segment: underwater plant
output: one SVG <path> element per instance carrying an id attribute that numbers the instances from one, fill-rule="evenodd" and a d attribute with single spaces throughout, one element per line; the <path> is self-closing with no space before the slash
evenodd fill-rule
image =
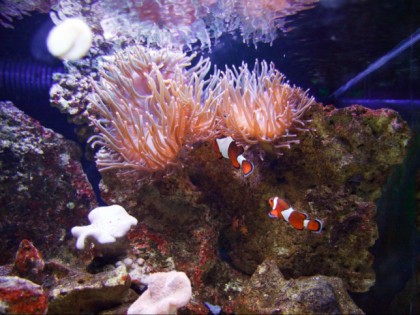
<path id="1" fill-rule="evenodd" d="M 268 66 L 264 60 L 260 63 L 256 61 L 254 68 L 251 72 L 245 62 L 239 69 L 234 67 L 221 72 L 220 84 L 217 89 L 223 96 L 218 111 L 222 121 L 221 129 L 223 134 L 231 137 L 237 141 L 252 145 L 258 143 L 262 144 L 267 143 L 271 144 L 276 148 L 288 146 L 297 141 L 293 139 L 292 129 L 304 129 L 304 122 L 300 119 L 307 109 L 315 102 L 313 97 L 309 97 L 307 92 L 286 82 L 284 75 L 277 71 L 272 63 Z"/>
<path id="2" fill-rule="evenodd" d="M 214 132 L 214 125 L 216 121 L 216 112 L 217 98 L 212 91 L 215 83 L 204 78 L 210 67 L 209 59 L 200 59 L 196 65 L 188 69 L 194 56 L 189 56 L 177 51 L 147 49 L 142 47 L 132 47 L 127 51 L 117 54 L 113 62 L 105 63 L 101 72 L 101 81 L 92 83 L 94 88 L 90 109 L 90 119 L 99 132 L 89 140 L 93 146 L 100 145 L 101 149 L 96 153 L 96 162 L 100 171 L 112 169 L 125 170 L 143 178 L 150 178 L 157 173 L 168 173 L 175 166 L 180 164 L 180 157 L 182 149 L 189 149 L 193 143 L 210 138 Z"/>

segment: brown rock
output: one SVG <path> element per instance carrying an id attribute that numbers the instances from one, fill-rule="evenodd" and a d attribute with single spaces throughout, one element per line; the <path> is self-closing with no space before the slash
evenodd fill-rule
<path id="1" fill-rule="evenodd" d="M 130 283 L 130 279 L 127 273 L 125 266 L 121 266 L 113 270 L 92 275 L 84 272 L 72 270 L 71 273 L 59 280 L 58 282 L 49 293 L 49 305 L 48 314 L 64 314 L 73 313 L 77 314 L 84 313 L 96 313 L 100 311 L 115 307 L 121 304 L 126 296 L 129 292 Z"/>
<path id="2" fill-rule="evenodd" d="M 112 171 L 104 172 L 101 188 L 106 201 L 123 205 L 131 215 L 141 219 L 139 225 L 130 234 L 131 250 L 159 271 L 165 268 L 166 258 L 172 257 L 177 270 L 186 272 L 194 287 L 192 303 L 195 311 L 203 311 L 194 301 L 207 301 L 221 305 L 226 313 L 235 309 L 235 298 L 240 292 L 247 275 L 251 276 L 262 262 L 269 258 L 275 261 L 281 272 L 287 279 L 322 275 L 341 278 L 350 291 L 365 292 L 375 283 L 375 275 L 372 267 L 373 257 L 369 251 L 378 236 L 375 218 L 377 199 L 393 165 L 403 161 L 411 134 L 407 125 L 396 112 L 389 110 L 370 110 L 360 106 L 338 109 L 328 106 L 315 105 L 307 114 L 309 131 L 298 134 L 300 143 L 282 151 L 283 155 L 277 157 L 255 145 L 243 154 L 256 165 L 254 173 L 246 179 L 226 159 L 218 160 L 209 144 L 198 144 L 191 153 L 186 167 L 164 180 L 144 185 L 123 176 L 116 176 Z M 273 196 L 282 196 L 290 202 L 293 208 L 323 221 L 325 229 L 319 234 L 294 229 L 286 222 L 269 218 L 267 214 L 269 210 L 268 199 Z"/>
<path id="3" fill-rule="evenodd" d="M 24 114 L 9 102 L 0 102 L 0 182 L 0 208 L 2 216 L 0 224 L 0 232 L 2 236 L 0 243 L 0 265 L 12 261 L 19 244 L 24 239 L 30 239 L 43 254 L 44 258 L 54 257 L 71 239 L 69 232 L 71 227 L 85 224 L 88 211 L 96 205 L 95 195 L 80 164 L 81 150 L 76 144 L 65 139 L 60 135 L 44 127 L 37 121 Z"/>
<path id="4" fill-rule="evenodd" d="M 354 303 L 349 296 L 341 279 L 334 277 L 329 277 L 317 275 L 315 276 L 286 280 L 278 268 L 275 261 L 268 260 L 263 262 L 257 269 L 246 285 L 238 300 L 238 306 L 237 313 L 242 314 L 334 314 L 365 314 Z"/>

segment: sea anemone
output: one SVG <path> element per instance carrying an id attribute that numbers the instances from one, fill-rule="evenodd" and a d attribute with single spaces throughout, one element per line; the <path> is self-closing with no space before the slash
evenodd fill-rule
<path id="1" fill-rule="evenodd" d="M 101 22 L 105 38 L 115 40 L 123 34 L 136 39 L 141 43 L 146 43 L 160 47 L 175 48 L 180 48 L 185 45 L 189 46 L 199 41 L 202 47 L 210 46 L 210 39 L 203 18 L 207 13 L 204 7 L 194 0 L 136 0 L 125 2 L 110 0 L 99 1 L 97 5 L 99 12 L 103 12 L 103 18 Z"/>
<path id="2" fill-rule="evenodd" d="M 106 39 L 117 41 L 126 36 L 134 39 L 139 43 L 168 47 L 198 49 L 209 48 L 224 32 L 242 36 L 243 42 L 256 44 L 260 42 L 272 43 L 278 36 L 278 30 L 287 31 L 285 18 L 306 9 L 313 7 L 319 0 L 227 0 L 223 1 L 211 0 L 133 0 L 129 2 L 109 0 L 97 1 L 94 11 L 101 17 L 101 24 Z"/>
<path id="3" fill-rule="evenodd" d="M 287 31 L 285 18 L 292 15 L 296 14 L 301 11 L 312 8 L 319 0 L 249 0 L 245 1 L 237 1 L 236 6 L 237 18 L 239 21 L 237 24 L 244 42 L 248 43 L 251 42 L 256 44 L 261 41 L 267 43 L 271 43 L 278 37 L 278 30 Z"/>
<path id="4" fill-rule="evenodd" d="M 151 178 L 158 174 L 167 173 L 181 163 L 179 157 L 184 148 L 189 149 L 195 142 L 209 139 L 213 134 L 216 117 L 216 106 L 218 101 L 212 90 L 216 83 L 204 79 L 210 67 L 209 59 L 201 59 L 195 66 L 188 69 L 194 56 L 187 57 L 184 53 L 165 50 L 153 50 L 140 47 L 134 47 L 116 56 L 114 62 L 105 64 L 101 72 L 101 80 L 97 83 L 93 82 L 94 90 L 90 109 L 92 122 L 99 132 L 89 140 L 93 146 L 99 145 L 101 148 L 96 155 L 96 162 L 100 172 L 112 169 L 133 173 L 142 178 Z"/>
<path id="5" fill-rule="evenodd" d="M 221 82 L 217 89 L 222 96 L 222 100 L 218 108 L 219 115 L 223 121 L 222 130 L 223 134 L 246 144 L 268 143 L 277 147 L 290 146 L 291 143 L 296 142 L 293 138 L 293 129 L 304 129 L 304 121 L 300 119 L 304 113 L 314 102 L 314 98 L 308 96 L 307 92 L 297 87 L 289 85 L 285 80 L 284 75 L 274 68 L 274 63 L 269 65 L 264 61 L 260 64 L 257 60 L 254 68 L 251 72 L 244 62 L 240 68 L 227 69 L 219 74 Z"/>

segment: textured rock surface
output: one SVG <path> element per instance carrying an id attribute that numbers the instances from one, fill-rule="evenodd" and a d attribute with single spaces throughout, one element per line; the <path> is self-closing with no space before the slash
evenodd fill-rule
<path id="1" fill-rule="evenodd" d="M 86 224 L 86 213 L 96 205 L 95 196 L 86 176 L 83 172 L 79 161 L 81 154 L 79 147 L 51 130 L 45 128 L 16 108 L 9 102 L 1 102 L 0 107 L 0 187 L 0 210 L 1 214 L 0 231 L 2 235 L 0 242 L 0 264 L 12 261 L 19 244 L 23 238 L 33 242 L 41 251 L 45 258 L 54 256 L 59 248 L 67 243 L 71 238 L 69 231 L 72 226 Z"/>
<path id="2" fill-rule="evenodd" d="M 238 300 L 238 305 L 237 313 L 248 314 L 354 314 L 365 314 L 354 303 L 347 292 L 344 284 L 341 278 L 321 276 L 302 277 L 297 279 L 286 280 L 279 270 L 275 262 L 271 260 L 266 260 L 257 269 L 246 285 Z"/>
<path id="3" fill-rule="evenodd" d="M 36 247 L 28 240 L 24 239 L 20 244 L 15 259 L 13 268 L 13 272 L 16 272 L 20 277 L 28 279 L 38 284 L 41 284 L 43 279 L 43 272 L 45 265 L 44 261 L 41 255 Z"/>
<path id="4" fill-rule="evenodd" d="M 82 272 L 73 270 L 59 281 L 50 292 L 49 297 L 49 303 L 48 314 L 65 314 L 72 313 L 76 314 L 85 313 L 96 313 L 100 311 L 120 305 L 125 297 L 129 293 L 130 279 L 124 265 L 110 271 L 99 273 L 94 275 Z"/>
<path id="5" fill-rule="evenodd" d="M 22 314 L 31 313 L 42 314 L 46 312 L 48 304 L 48 314 L 68 314 L 97 313 L 106 310 L 115 314 L 126 313 L 129 306 L 138 298 L 138 294 L 130 288 L 131 280 L 124 263 L 116 267 L 106 262 L 97 267 L 94 273 L 89 273 L 57 260 L 43 261 L 37 249 L 29 241 L 23 240 L 16 255 L 14 264 L 0 266 L 0 313 Z M 36 284 L 27 279 L 36 279 Z"/>
<path id="6" fill-rule="evenodd" d="M 0 276 L 0 314 L 45 314 L 47 310 L 48 299 L 40 286 L 28 280 L 12 276 Z"/>
<path id="7" fill-rule="evenodd" d="M 242 289 L 244 282 L 268 256 L 275 261 L 286 278 L 297 278 L 303 276 L 325 275 L 342 278 L 349 289 L 358 292 L 366 291 L 376 281 L 372 265 L 373 257 L 368 251 L 378 237 L 375 219 L 375 201 L 380 195 L 381 189 L 392 166 L 402 162 L 410 136 L 409 128 L 396 112 L 389 110 L 371 110 L 358 106 L 341 109 L 316 105 L 307 115 L 312 121 L 307 126 L 312 130 L 298 135 L 301 143 L 293 146 L 278 158 L 255 147 L 244 154 L 257 165 L 254 172 L 247 180 L 225 160 L 217 160 L 209 144 L 201 144 L 194 150 L 188 166 L 167 180 L 143 186 L 126 178 L 117 177 L 111 172 L 104 174 L 102 186 L 103 196 L 107 201 L 123 205 L 130 214 L 139 219 L 139 225 L 130 234 L 133 253 L 151 263 L 158 270 L 166 268 L 168 256 L 173 262 L 176 269 L 187 273 L 194 287 L 191 309 L 199 311 L 200 300 L 223 305 L 225 311 L 233 310 L 235 306 L 234 298 Z M 270 196 L 281 196 L 289 200 L 293 207 L 324 221 L 324 231 L 319 234 L 295 230 L 285 222 L 270 219 L 267 215 L 269 209 L 267 201 Z M 230 301 L 224 300 L 229 295 Z"/>

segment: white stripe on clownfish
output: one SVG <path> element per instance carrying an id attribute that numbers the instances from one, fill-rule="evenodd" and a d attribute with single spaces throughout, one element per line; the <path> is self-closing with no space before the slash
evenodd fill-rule
<path id="1" fill-rule="evenodd" d="M 231 143 L 234 142 L 233 138 L 229 136 L 229 137 L 222 138 L 216 139 L 217 144 L 220 152 L 224 158 L 229 159 L 228 150 Z"/>
<path id="2" fill-rule="evenodd" d="M 271 197 L 268 202 L 272 210 L 268 213 L 269 217 L 278 219 L 281 218 L 290 224 L 296 229 L 300 230 L 305 229 L 315 232 L 321 232 L 323 227 L 322 221 L 317 219 L 310 219 L 308 215 L 304 213 L 294 210 L 285 200 L 278 197 Z"/>
<path id="3" fill-rule="evenodd" d="M 236 144 L 235 140 L 231 136 L 223 138 L 217 139 L 213 142 L 213 146 L 215 151 L 218 155 L 219 159 L 223 157 L 230 160 L 232 164 L 235 168 L 241 168 L 245 177 L 249 176 L 253 171 L 254 167 L 253 163 L 247 160 L 243 155 L 244 149 Z"/>
<path id="4" fill-rule="evenodd" d="M 290 207 L 291 208 L 289 208 L 285 210 L 281 211 L 283 217 L 285 221 L 289 223 L 289 218 L 292 213 L 292 212 L 296 211 L 294 209 Z"/>

